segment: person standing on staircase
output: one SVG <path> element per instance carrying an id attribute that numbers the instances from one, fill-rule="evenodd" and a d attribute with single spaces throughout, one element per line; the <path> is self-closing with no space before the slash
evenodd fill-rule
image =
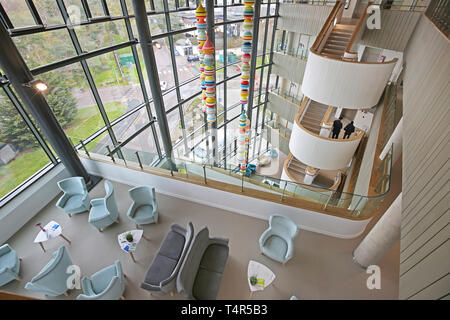
<path id="1" fill-rule="evenodd" d="M 345 134 L 344 132 L 344 137 L 342 138 L 346 139 L 347 137 L 347 140 L 350 136 L 355 130 L 355 126 L 353 125 L 353 121 L 352 121 L 344 128 Z"/>
<path id="2" fill-rule="evenodd" d="M 337 139 L 339 139 L 338 138 L 340 131 L 341 130 L 343 125 L 341 121 L 344 118 L 341 116 L 338 118 L 340 119 L 334 120 L 332 130 L 332 138 Z"/>

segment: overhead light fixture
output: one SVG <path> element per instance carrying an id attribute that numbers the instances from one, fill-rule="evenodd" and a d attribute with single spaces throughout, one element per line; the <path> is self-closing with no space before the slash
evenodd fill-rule
<path id="1" fill-rule="evenodd" d="M 43 92 L 47 90 L 48 89 L 48 85 L 44 82 L 41 80 L 35 79 L 29 82 L 24 84 L 24 86 L 33 88 L 40 92 Z"/>

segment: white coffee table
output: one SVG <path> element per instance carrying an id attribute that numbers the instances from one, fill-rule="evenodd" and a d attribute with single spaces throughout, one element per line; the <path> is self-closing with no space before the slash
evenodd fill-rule
<path id="1" fill-rule="evenodd" d="M 130 254 L 133 261 L 134 262 L 136 262 L 132 252 L 136 250 L 137 245 L 141 239 L 142 238 L 149 240 L 143 234 L 143 230 L 131 230 L 122 233 L 118 235 L 118 241 L 120 246 L 122 250 Z M 131 233 L 133 237 L 133 241 L 131 242 L 127 241 L 126 239 L 126 235 L 128 234 Z"/>
<path id="2" fill-rule="evenodd" d="M 275 278 L 275 274 L 268 268 L 264 265 L 256 261 L 250 260 L 248 266 L 247 278 L 251 293 L 250 294 L 250 298 L 252 298 L 253 292 L 263 290 L 271 284 Z M 259 282 L 255 285 L 250 284 L 250 277 L 256 276 Z"/>
<path id="3" fill-rule="evenodd" d="M 44 247 L 43 242 L 50 240 L 59 236 L 63 238 L 65 240 L 71 245 L 71 241 L 65 237 L 62 233 L 62 226 L 58 223 L 54 221 L 52 221 L 43 227 L 45 231 L 41 230 L 38 234 L 34 240 L 34 243 L 39 243 L 43 251 L 46 252 L 45 248 Z"/>

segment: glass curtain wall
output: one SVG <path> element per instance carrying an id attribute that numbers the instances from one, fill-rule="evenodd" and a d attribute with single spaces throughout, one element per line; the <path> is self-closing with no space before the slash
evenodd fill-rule
<path id="1" fill-rule="evenodd" d="M 164 157 L 164 153 L 143 57 L 139 43 L 135 19 L 131 0 L 16 0 L 0 2 L 0 22 L 7 27 L 13 40 L 35 78 L 45 81 L 49 87 L 45 97 L 66 134 L 76 148 L 85 147 L 88 151 L 107 155 L 108 151 L 124 145 L 116 155 L 122 159 L 137 151 L 144 153 L 147 164 Z M 147 12 L 168 123 L 175 154 L 207 155 L 207 127 L 201 109 L 198 51 L 195 11 L 199 1 L 187 0 L 145 0 Z M 1 74 L 2 79 L 0 94 L 0 206 L 22 190 L 43 172 L 58 164 L 57 157 L 48 145 L 5 77 Z M 220 154 L 227 154 L 235 136 L 226 133 L 236 129 L 241 108 L 239 101 L 240 84 L 241 36 L 244 4 L 242 0 L 214 0 L 218 112 L 218 133 Z M 267 90 L 275 86 L 275 78 L 270 76 L 271 53 L 274 49 L 278 0 L 264 0 L 261 5 L 257 43 L 257 52 L 252 123 L 252 129 L 261 130 L 267 103 Z"/>

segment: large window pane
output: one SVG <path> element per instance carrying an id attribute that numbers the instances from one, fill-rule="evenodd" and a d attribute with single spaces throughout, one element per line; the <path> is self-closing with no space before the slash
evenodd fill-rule
<path id="1" fill-rule="evenodd" d="M 0 92 L 0 198 L 1 198 L 25 181 L 50 162 L 48 157 L 38 143 L 35 137 L 2 89 Z"/>
<path id="2" fill-rule="evenodd" d="M 103 8 L 101 2 L 101 0 L 87 0 L 92 17 L 97 17 L 104 16 L 104 13 Z"/>
<path id="3" fill-rule="evenodd" d="M 122 120 L 113 126 L 113 130 L 116 137 L 118 143 L 124 142 L 126 140 L 149 122 L 149 118 L 147 112 L 147 110 L 144 106 L 143 108 Z"/>
<path id="4" fill-rule="evenodd" d="M 158 35 L 163 33 L 167 33 L 167 28 L 164 14 L 156 14 L 158 15 L 153 15 L 149 16 L 149 22 L 150 32 L 152 36 Z"/>
<path id="5" fill-rule="evenodd" d="M 121 7 L 120 0 L 107 0 L 107 4 L 109 12 L 111 16 L 123 16 L 123 12 Z M 128 12 L 130 12 L 130 10 L 128 7 Z"/>
<path id="6" fill-rule="evenodd" d="M 39 0 L 39 1 L 35 1 L 33 2 L 35 5 L 42 20 L 44 24 L 49 25 L 63 24 L 64 22 L 60 11 L 55 0 Z"/>
<path id="7" fill-rule="evenodd" d="M 191 97 L 191 96 L 200 92 L 201 90 L 201 83 L 199 78 L 196 79 L 187 83 L 180 87 L 181 95 L 182 99 L 187 99 Z M 190 69 L 187 67 L 182 67 L 188 69 Z"/>
<path id="8" fill-rule="evenodd" d="M 81 46 L 83 50 L 87 51 L 91 51 L 102 48 L 125 42 L 129 40 L 123 20 L 117 21 L 112 21 L 92 24 L 80 26 L 74 28 L 79 40 Z"/>
<path id="9" fill-rule="evenodd" d="M 110 121 L 112 121 L 127 111 L 135 108 L 139 105 L 143 103 L 143 97 L 135 65 L 135 62 L 130 48 L 127 48 L 119 50 L 87 60 L 88 65 L 90 69 L 106 112 Z"/>
<path id="10" fill-rule="evenodd" d="M 45 96 L 48 103 L 53 110 L 60 124 L 63 128 L 66 134 L 74 144 L 78 144 L 80 139 L 85 139 L 106 125 L 101 116 L 80 64 L 74 64 L 40 75 L 40 78 L 48 84 L 49 89 Z"/>
<path id="11" fill-rule="evenodd" d="M 64 2 L 65 6 L 73 24 L 75 24 L 78 22 L 87 21 L 87 17 L 85 13 L 84 9 L 82 5 L 81 0 L 64 0 Z"/>
<path id="12" fill-rule="evenodd" d="M 69 57 L 76 56 L 76 52 L 73 46 L 68 33 L 67 30 L 61 29 L 63 30 L 57 30 L 32 34 L 12 38 L 14 42 L 28 66 L 30 69 L 58 61 Z"/>
<path id="13" fill-rule="evenodd" d="M 15 29 L 16 28 L 30 26 L 35 25 L 35 22 L 29 10 L 25 0 L 16 0 L 12 1 L 2 1 L 2 5 L 12 23 Z"/>

